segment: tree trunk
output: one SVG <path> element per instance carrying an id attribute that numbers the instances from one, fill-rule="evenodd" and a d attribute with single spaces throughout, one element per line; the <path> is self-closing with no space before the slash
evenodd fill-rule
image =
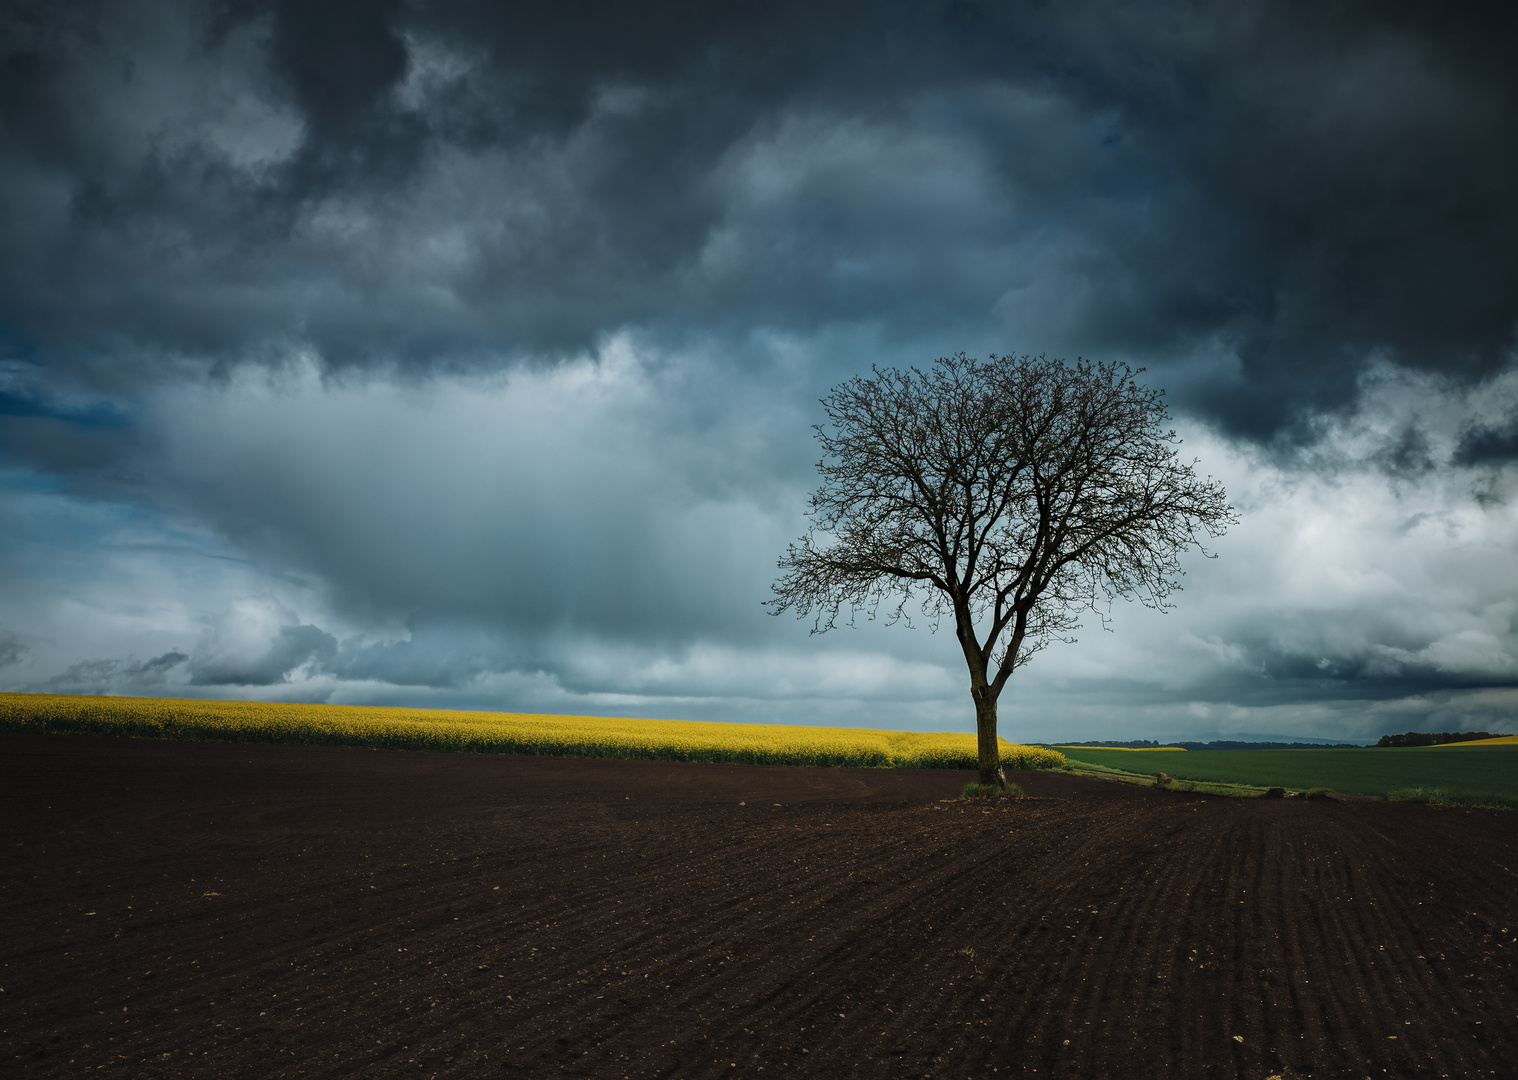
<path id="1" fill-rule="evenodd" d="M 997 729 L 997 701 L 993 690 L 988 685 L 971 690 L 976 707 L 980 783 L 1005 788 L 1007 783 L 1000 759 Z"/>

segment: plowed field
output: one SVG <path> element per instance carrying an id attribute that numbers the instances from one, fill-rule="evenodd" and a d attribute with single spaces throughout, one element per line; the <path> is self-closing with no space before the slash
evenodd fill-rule
<path id="1" fill-rule="evenodd" d="M 1016 776 L 1033 798 L 997 804 L 947 802 L 969 773 L 677 764 L 7 734 L 0 752 L 0 1071 L 26 1076 L 235 1077 L 587 1076 L 592 1077 L 1270 1077 L 1518 1076 L 1518 815 L 1407 804 L 1234 800 L 1183 795 L 1054 774 Z"/>

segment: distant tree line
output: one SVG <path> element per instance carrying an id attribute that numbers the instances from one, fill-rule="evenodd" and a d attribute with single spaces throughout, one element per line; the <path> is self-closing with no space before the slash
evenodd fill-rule
<path id="1" fill-rule="evenodd" d="M 1291 741 L 1262 741 L 1258 742 L 1223 740 L 1204 742 L 1177 742 L 1168 745 L 1178 746 L 1188 750 L 1255 750 L 1288 749 L 1362 748 L 1362 744 L 1350 743 L 1326 743 Z"/>
<path id="2" fill-rule="evenodd" d="M 1253 750 L 1315 748 L 1360 748 L 1362 744 L 1348 743 L 1308 743 L 1304 742 L 1215 740 L 1207 742 L 1183 741 L 1161 743 L 1153 740 L 1113 740 L 1058 743 L 1062 746 L 1079 746 L 1133 749 L 1158 748 L 1179 748 L 1189 750 Z"/>
<path id="3" fill-rule="evenodd" d="M 1375 746 L 1382 747 L 1415 747 L 1437 745 L 1503 737 L 1499 734 L 1472 731 L 1463 733 L 1453 732 L 1426 733 L 1412 732 L 1401 734 L 1390 734 L 1381 736 Z"/>
<path id="4" fill-rule="evenodd" d="M 1072 746 L 1105 747 L 1130 749 L 1153 748 L 1172 745 L 1168 743 L 1164 744 L 1151 740 L 1138 739 L 1140 740 L 1093 740 L 1077 742 L 1060 743 L 1059 745 Z"/>

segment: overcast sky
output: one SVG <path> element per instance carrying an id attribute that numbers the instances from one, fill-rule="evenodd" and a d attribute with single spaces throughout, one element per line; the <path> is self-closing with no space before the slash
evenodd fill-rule
<path id="1" fill-rule="evenodd" d="M 1124 605 L 1017 673 L 1002 699 L 1002 734 L 1027 740 L 1271 736 L 1361 740 L 1404 729 L 1518 729 L 1518 7 L 1453 3 L 573 3 L 7 0 L 0 21 L 0 689 L 274 699 L 973 731 L 967 676 L 950 633 L 871 624 L 821 635 L 761 607 L 816 477 L 818 397 L 869 366 L 925 365 L 945 354 L 1027 353 L 1132 364 L 1164 390 L 1187 454 L 1224 482 L 1241 518 L 1208 559 L 1192 556 L 1172 613 Z"/>

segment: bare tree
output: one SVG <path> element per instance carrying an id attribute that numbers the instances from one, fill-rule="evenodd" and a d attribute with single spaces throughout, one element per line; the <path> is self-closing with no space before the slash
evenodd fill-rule
<path id="1" fill-rule="evenodd" d="M 838 385 L 822 401 L 832 429 L 815 428 L 825 456 L 817 465 L 823 480 L 810 499 L 808 532 L 781 557 L 770 611 L 814 615 L 813 633 L 833 629 L 844 609 L 910 622 L 906 608 L 916 600 L 933 627 L 950 614 L 969 669 L 982 783 L 1005 785 L 997 737 L 997 700 L 1012 673 L 1053 640 L 1070 640 L 1084 610 L 1105 618 L 1119 595 L 1162 610 L 1178 586 L 1180 552 L 1193 546 L 1207 556 L 1201 536 L 1216 537 L 1237 519 L 1220 484 L 1180 459 L 1161 392 L 1141 386 L 1128 366 L 991 356 L 983 362 L 960 355 L 938 360 L 929 371 L 881 369 Z"/>

